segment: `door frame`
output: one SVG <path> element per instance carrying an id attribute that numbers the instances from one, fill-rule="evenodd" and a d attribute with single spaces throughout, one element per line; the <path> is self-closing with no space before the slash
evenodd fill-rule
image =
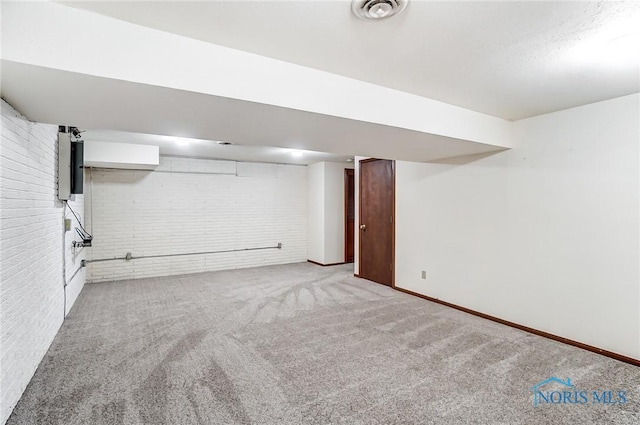
<path id="1" fill-rule="evenodd" d="M 395 256 L 396 252 L 395 246 L 396 232 L 396 160 L 390 160 L 391 164 L 393 177 L 392 192 L 392 218 L 391 231 L 392 235 L 391 248 L 391 264 L 392 268 L 391 279 L 391 288 L 396 288 L 395 282 L 396 268 Z M 356 230 L 358 231 L 358 277 L 361 277 L 362 257 L 362 240 L 360 232 L 360 227 L 362 220 L 362 180 L 361 175 L 362 171 L 361 167 L 362 163 L 383 160 L 379 158 L 367 158 L 358 161 L 358 171 L 357 175 L 358 179 L 358 221 Z"/>
<path id="2" fill-rule="evenodd" d="M 353 174 L 354 186 L 353 190 L 354 198 L 354 209 L 355 207 L 355 168 L 345 168 L 344 171 L 344 260 L 345 264 L 349 263 L 348 259 L 348 255 L 347 251 L 349 234 L 347 225 L 348 221 L 349 190 L 349 174 Z M 355 223 L 355 213 L 354 215 L 354 232 L 351 236 L 355 239 L 355 233 L 356 228 Z M 352 263 L 355 260 L 355 252 L 354 254 Z M 354 241 L 354 252 L 355 250 L 355 240 Z"/>

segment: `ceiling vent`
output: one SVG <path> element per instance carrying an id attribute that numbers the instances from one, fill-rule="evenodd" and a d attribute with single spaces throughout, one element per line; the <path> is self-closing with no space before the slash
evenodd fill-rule
<path id="1" fill-rule="evenodd" d="M 352 0 L 352 12 L 361 19 L 370 20 L 380 20 L 389 18 L 402 12 L 407 7 L 408 0 Z"/>

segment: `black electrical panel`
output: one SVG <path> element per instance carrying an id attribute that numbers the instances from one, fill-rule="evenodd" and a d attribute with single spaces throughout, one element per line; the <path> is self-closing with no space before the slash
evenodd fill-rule
<path id="1" fill-rule="evenodd" d="M 84 167 L 83 163 L 84 151 L 83 141 L 76 141 L 71 143 L 71 179 L 71 194 L 83 194 L 83 186 L 84 176 L 83 171 Z"/>

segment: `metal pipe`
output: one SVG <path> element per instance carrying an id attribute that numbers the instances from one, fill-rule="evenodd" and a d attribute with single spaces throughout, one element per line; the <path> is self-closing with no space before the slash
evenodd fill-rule
<path id="1" fill-rule="evenodd" d="M 237 174 L 236 172 L 232 173 L 224 172 L 208 172 L 188 171 L 166 170 L 152 170 L 152 172 L 157 173 L 179 174 L 190 174 L 211 175 L 227 175 L 236 176 Z"/>
<path id="2" fill-rule="evenodd" d="M 255 250 L 278 249 L 282 249 L 282 243 L 278 243 L 278 246 L 268 247 L 264 247 L 250 248 L 227 250 L 213 251 L 201 252 L 187 253 L 169 254 L 165 254 L 142 256 L 132 256 L 118 257 L 98 259 L 90 260 L 86 260 L 86 263 L 101 262 L 107 261 L 122 260 L 128 260 L 143 259 L 154 258 L 169 257 L 180 256 L 201 255 L 222 253 L 237 252 L 250 251 Z"/>
<path id="3" fill-rule="evenodd" d="M 82 264 L 73 274 L 69 280 L 65 284 L 65 286 L 72 282 L 75 277 L 80 271 L 84 266 Z"/>

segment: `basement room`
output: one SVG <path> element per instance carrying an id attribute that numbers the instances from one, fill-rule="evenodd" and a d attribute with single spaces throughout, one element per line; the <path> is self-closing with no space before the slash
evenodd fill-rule
<path id="1" fill-rule="evenodd" d="M 0 94 L 0 425 L 375 424 L 640 424 L 640 1 L 452 1 L 395 0 L 173 1 L 1 1 Z"/>

